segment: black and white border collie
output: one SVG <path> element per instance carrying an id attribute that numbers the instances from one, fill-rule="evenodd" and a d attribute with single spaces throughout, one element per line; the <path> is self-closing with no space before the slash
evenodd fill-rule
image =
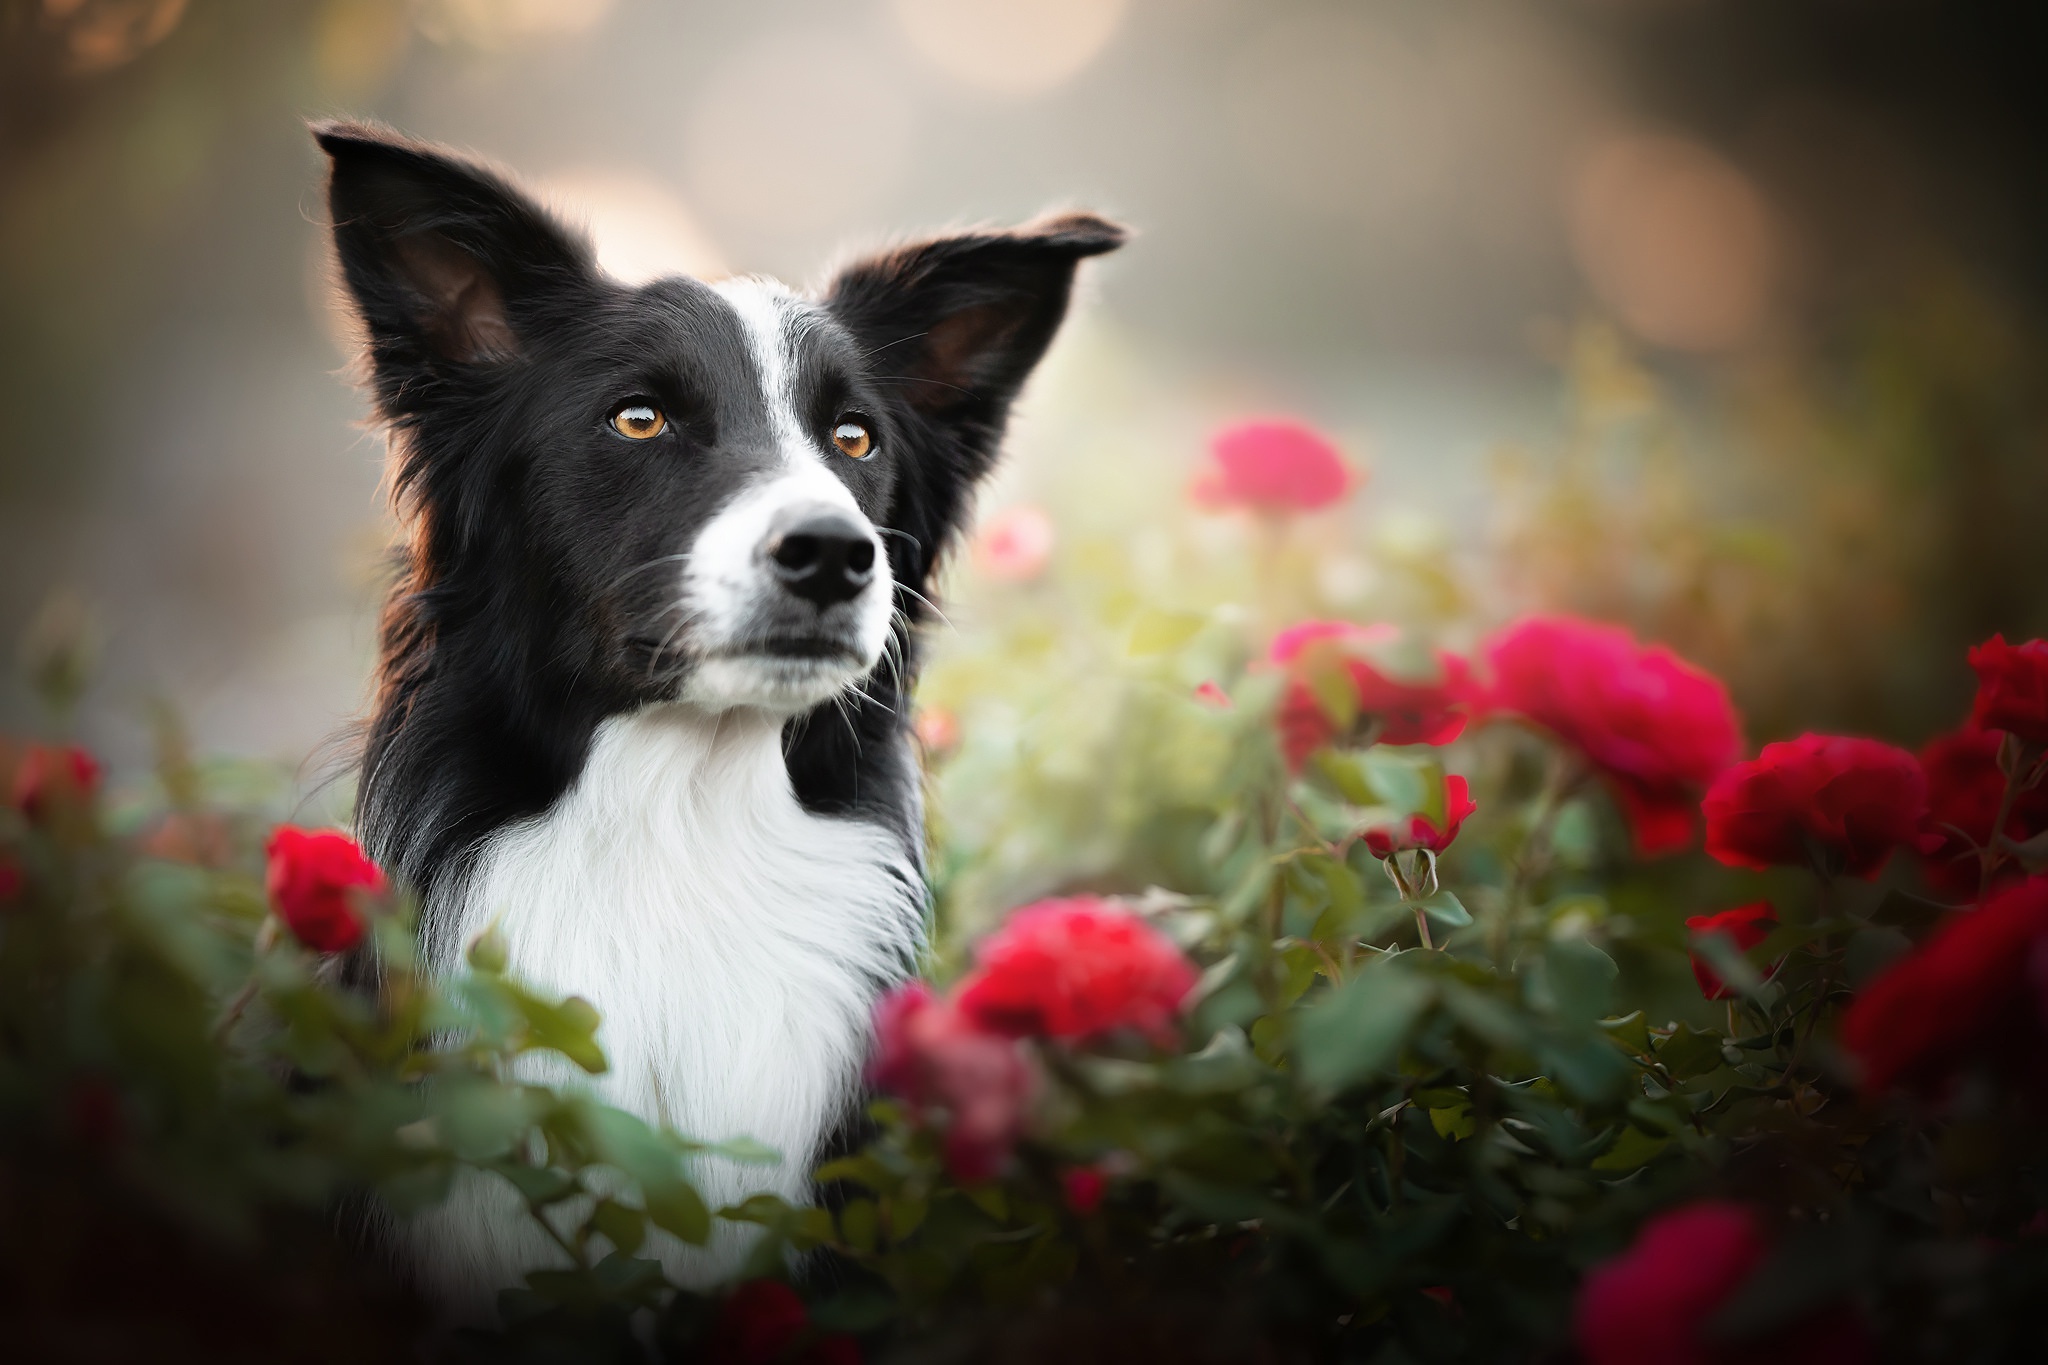
<path id="1" fill-rule="evenodd" d="M 905 727 L 933 564 L 966 518 L 971 491 L 995 460 L 1010 404 L 1063 320 L 1078 262 L 1120 245 L 1121 229 L 1087 213 L 919 242 L 846 267 L 816 296 L 758 278 L 622 285 L 599 272 L 588 244 L 489 169 L 374 127 L 334 122 L 313 130 L 332 163 L 328 197 L 340 270 L 365 331 L 376 408 L 390 435 L 395 496 L 407 532 L 402 579 L 388 602 L 356 819 L 368 850 L 421 896 L 423 953 L 433 970 L 450 971 L 472 938 L 495 924 L 519 977 L 597 1003 L 611 1071 L 591 1083 L 601 1098 L 695 1137 L 756 1137 L 784 1154 L 774 1169 L 708 1161 L 696 1174 L 713 1207 L 762 1189 L 801 1203 L 817 1153 L 857 1112 L 874 998 L 915 966 L 925 924 L 920 777 Z M 476 1179 L 402 1234 L 420 1275 L 443 1298 L 476 1305 L 553 1255 L 502 1183 Z M 729 1227 L 703 1250 L 670 1241 L 654 1250 L 684 1282 L 707 1283 L 737 1269 L 748 1243 Z"/>

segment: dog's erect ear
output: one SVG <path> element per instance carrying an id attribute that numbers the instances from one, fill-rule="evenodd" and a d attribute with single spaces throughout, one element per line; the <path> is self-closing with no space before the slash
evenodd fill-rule
<path id="1" fill-rule="evenodd" d="M 1043 354 L 1066 311 L 1077 262 L 1121 246 L 1127 234 L 1121 227 L 1092 215 L 1076 213 L 1049 218 L 1011 232 L 975 232 L 917 243 L 846 267 L 834 280 L 825 299 L 829 308 L 863 341 L 885 372 L 909 382 L 908 398 L 918 409 L 938 417 L 985 417 L 993 404 L 997 417 Z"/>
<path id="2" fill-rule="evenodd" d="M 919 568 L 928 571 L 939 540 L 956 528 L 969 489 L 993 461 L 1011 401 L 1044 353 L 1065 314 L 1079 261 L 1117 249 L 1127 237 L 1124 228 L 1091 214 L 1070 212 L 1006 232 L 973 232 L 916 243 L 844 268 L 830 285 L 824 302 L 853 333 L 886 383 L 900 385 L 909 406 L 929 430 L 932 464 L 910 472 L 925 484 L 927 524 L 918 529 L 926 547 Z"/>
<path id="3" fill-rule="evenodd" d="M 478 166 L 368 125 L 325 122 L 311 131 L 333 164 L 327 193 L 336 249 L 346 285 L 367 328 L 379 380 L 401 380 L 410 370 L 499 363 L 520 354 L 522 327 L 560 291 L 592 277 L 590 248 L 502 179 Z"/>

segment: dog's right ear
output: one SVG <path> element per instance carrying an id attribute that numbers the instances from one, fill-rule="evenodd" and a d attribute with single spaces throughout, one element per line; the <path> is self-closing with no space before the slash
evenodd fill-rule
<path id="1" fill-rule="evenodd" d="M 336 250 L 346 286 L 368 333 L 376 375 L 388 402 L 419 372 L 504 364 L 523 352 L 522 337 L 555 300 L 595 278 L 590 247 L 504 180 L 479 166 L 372 126 L 338 122 L 313 125 L 312 135 L 331 160 L 328 200 Z"/>

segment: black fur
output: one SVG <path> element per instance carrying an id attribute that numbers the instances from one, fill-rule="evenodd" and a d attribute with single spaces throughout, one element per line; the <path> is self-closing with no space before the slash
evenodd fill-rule
<path id="1" fill-rule="evenodd" d="M 671 565 L 704 523 L 769 456 L 767 417 L 739 318 L 707 285 L 680 278 L 629 288 L 598 273 L 588 246 L 490 170 L 370 126 L 334 123 L 313 130 L 333 164 L 328 193 L 340 271 L 364 325 L 376 405 L 391 434 L 394 491 L 407 531 L 401 576 L 383 615 L 378 698 L 368 732 L 357 818 L 366 846 L 431 904 L 494 828 L 544 810 L 576 779 L 601 720 L 675 694 L 688 663 L 663 645 L 675 628 Z M 936 561 L 967 516 L 971 488 L 994 462 L 1011 402 L 1063 319 L 1077 262 L 1118 246 L 1121 228 L 1077 213 L 1008 232 L 974 232 L 910 245 L 844 269 L 821 297 L 828 320 L 806 332 L 796 390 L 822 433 L 835 413 L 856 407 L 881 427 L 876 458 L 831 464 L 885 538 L 898 586 L 900 668 L 884 662 L 842 713 L 830 705 L 789 722 L 784 744 L 797 795 L 812 811 L 877 819 L 918 849 L 916 771 L 905 729 L 917 639 Z M 657 400 L 673 421 L 656 441 L 628 444 L 606 425 L 619 402 L 638 395 Z"/>

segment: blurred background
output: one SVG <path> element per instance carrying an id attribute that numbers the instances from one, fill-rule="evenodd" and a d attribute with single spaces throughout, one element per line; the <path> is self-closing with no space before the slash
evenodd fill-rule
<path id="1" fill-rule="evenodd" d="M 1424 627 L 1454 646 L 1518 610 L 1556 606 L 1629 622 L 1728 677 L 1756 742 L 1819 725 L 1918 742 L 1960 715 L 1972 685 L 1961 650 L 1996 629 L 2021 638 L 2048 630 L 2048 394 L 2041 341 L 2048 286 L 2044 22 L 2031 7 L 1958 0 L 777 0 L 0 0 L 0 638 L 30 642 L 88 626 L 105 645 L 82 730 L 118 767 L 143 761 L 150 701 L 182 709 L 202 750 L 302 764 L 360 712 L 391 525 L 380 501 L 381 457 L 328 292 L 312 117 L 363 114 L 500 161 L 592 233 L 619 274 L 764 272 L 810 282 L 850 250 L 914 231 L 1086 204 L 1135 226 L 1132 246 L 1090 270 L 1083 306 L 1023 403 L 1007 467 L 984 509 L 1044 508 L 1052 569 L 964 555 L 950 577 L 938 668 L 1032 622 L 1054 637 L 1077 594 L 1168 603 L 1242 551 L 1243 528 L 1192 510 L 1184 493 L 1217 424 L 1254 413 L 1294 414 L 1333 434 L 1369 481 L 1295 546 L 1313 610 Z M 9 675 L 0 728 L 42 728 L 28 690 Z"/>

